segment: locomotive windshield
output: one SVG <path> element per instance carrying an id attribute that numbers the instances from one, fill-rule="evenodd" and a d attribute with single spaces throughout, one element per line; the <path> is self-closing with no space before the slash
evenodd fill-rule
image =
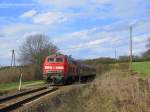
<path id="1" fill-rule="evenodd" d="M 63 62 L 63 58 L 56 58 L 56 62 Z"/>
<path id="2" fill-rule="evenodd" d="M 48 58 L 48 62 L 54 62 L 54 58 Z"/>
<path id="3" fill-rule="evenodd" d="M 51 62 L 63 62 L 63 58 L 48 58 L 48 60 L 46 61 Z"/>

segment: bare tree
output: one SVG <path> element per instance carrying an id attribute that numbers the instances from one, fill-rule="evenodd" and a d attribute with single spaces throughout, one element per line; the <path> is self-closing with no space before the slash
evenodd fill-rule
<path id="1" fill-rule="evenodd" d="M 24 65 L 32 65 L 39 71 L 37 72 L 41 72 L 42 66 L 44 59 L 47 55 L 50 55 L 56 53 L 58 50 L 56 46 L 51 42 L 49 40 L 47 36 L 40 34 L 34 34 L 36 35 L 31 35 L 27 37 L 26 38 L 26 39 L 20 48 L 20 57 L 19 61 Z"/>

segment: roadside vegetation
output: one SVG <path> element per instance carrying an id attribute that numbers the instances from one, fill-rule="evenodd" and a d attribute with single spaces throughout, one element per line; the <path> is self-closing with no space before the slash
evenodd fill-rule
<path id="1" fill-rule="evenodd" d="M 101 76 L 97 77 L 96 80 L 86 87 L 74 90 L 74 91 L 69 93 L 67 97 L 70 99 L 69 101 L 64 98 L 64 100 L 62 97 L 62 104 L 60 108 L 56 109 L 56 112 L 66 112 L 149 112 L 150 110 L 149 104 L 150 102 L 150 93 L 149 95 L 150 89 L 150 82 L 148 79 L 144 80 L 141 79 L 133 76 L 129 76 L 129 73 L 116 70 L 112 70 L 112 71 L 106 73 Z"/>
<path id="2" fill-rule="evenodd" d="M 18 90 L 19 82 L 14 82 L 14 83 L 0 84 L 0 91 L 8 91 L 14 89 L 16 90 L 17 88 Z M 40 80 L 36 81 L 26 81 L 22 82 L 22 87 L 21 85 L 22 89 L 28 88 L 26 87 L 31 87 L 37 85 L 44 84 L 44 81 Z"/>
<path id="3" fill-rule="evenodd" d="M 84 86 L 79 86 L 74 88 L 69 91 L 58 94 L 51 99 L 47 98 L 48 99 L 42 102 L 41 102 L 37 105 L 25 108 L 20 112 L 28 112 L 30 111 L 35 112 L 39 111 L 44 112 L 149 112 L 150 110 L 150 80 L 148 79 L 144 79 L 144 80 L 136 76 L 132 76 L 126 71 L 125 71 L 114 69 L 97 76 L 95 80 L 89 84 Z"/>

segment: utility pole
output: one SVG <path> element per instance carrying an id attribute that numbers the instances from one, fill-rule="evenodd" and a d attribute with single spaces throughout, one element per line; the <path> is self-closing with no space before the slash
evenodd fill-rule
<path id="1" fill-rule="evenodd" d="M 130 50 L 129 48 L 130 54 L 130 63 L 129 68 L 131 75 L 132 73 L 132 59 L 133 61 L 132 56 L 132 46 L 133 48 L 132 43 L 132 26 L 130 26 Z"/>
<path id="2" fill-rule="evenodd" d="M 15 52 L 16 51 L 12 50 L 12 54 L 11 61 L 11 67 L 15 66 Z"/>

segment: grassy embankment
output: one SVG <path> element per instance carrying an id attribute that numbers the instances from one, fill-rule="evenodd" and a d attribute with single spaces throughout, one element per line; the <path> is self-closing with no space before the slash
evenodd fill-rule
<path id="1" fill-rule="evenodd" d="M 68 102 L 64 98 L 62 102 L 65 102 L 59 107 L 61 108 L 56 109 L 56 112 L 66 112 L 150 112 L 150 106 L 149 108 L 150 100 L 150 93 L 149 95 L 150 89 L 150 81 L 137 78 L 133 76 L 129 76 L 127 72 L 118 71 L 114 70 L 116 71 L 110 71 L 99 77 L 91 84 L 85 88 L 78 89 L 72 92 L 67 96 L 70 100 L 70 102 Z"/>
<path id="2" fill-rule="evenodd" d="M 138 72 L 140 77 L 150 77 L 150 62 L 134 62 L 132 68 L 134 71 Z"/>
<path id="3" fill-rule="evenodd" d="M 19 85 L 19 82 L 14 82 L 12 83 L 0 84 L 0 91 L 6 91 L 13 90 L 17 90 Z M 39 84 L 44 84 L 44 81 L 39 81 L 41 80 L 37 81 L 28 81 L 22 82 L 22 86 L 21 87 L 22 89 L 32 86 L 41 85 Z"/>
<path id="4" fill-rule="evenodd" d="M 43 102 L 39 102 L 41 103 L 35 107 L 23 109 L 25 110 L 21 112 L 26 112 L 30 111 L 35 112 L 39 111 L 50 112 L 150 112 L 150 80 L 148 79 L 142 79 L 134 76 L 130 76 L 128 72 L 126 71 L 116 70 L 112 70 L 101 75 L 97 75 L 97 78 L 91 83 L 83 87 L 83 86 L 75 88 L 70 91 L 66 93 L 62 93 L 58 95 L 52 99 L 47 98 L 47 100 Z"/>

